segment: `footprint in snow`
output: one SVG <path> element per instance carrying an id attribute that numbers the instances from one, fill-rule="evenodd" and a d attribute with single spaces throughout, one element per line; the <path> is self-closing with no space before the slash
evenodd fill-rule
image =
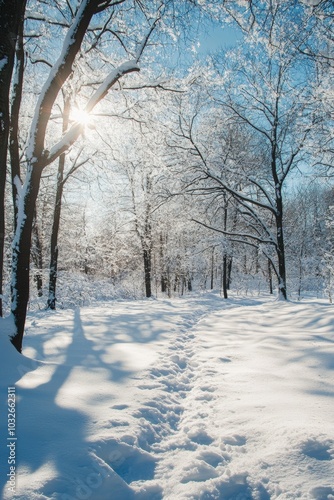
<path id="1" fill-rule="evenodd" d="M 216 388 L 211 386 L 203 386 L 199 388 L 201 389 L 200 390 L 204 392 L 215 392 Z"/>
<path id="2" fill-rule="evenodd" d="M 218 359 L 221 360 L 219 361 L 226 363 L 232 362 L 232 360 L 228 357 L 222 357 Z"/>
<path id="3" fill-rule="evenodd" d="M 181 479 L 181 483 L 195 482 L 199 482 L 206 481 L 213 478 L 218 477 L 218 474 L 214 467 L 202 461 L 196 461 L 197 463 L 192 464 L 189 469 L 185 471 L 184 477 Z"/>
<path id="4" fill-rule="evenodd" d="M 187 367 L 187 363 L 185 359 L 176 354 L 175 354 L 170 357 L 171 361 L 177 365 L 178 365 L 179 368 L 183 370 Z"/>
<path id="5" fill-rule="evenodd" d="M 334 489 L 330 487 L 314 487 L 309 493 L 311 498 L 315 500 L 327 500 L 331 498 L 334 498 Z"/>
<path id="6" fill-rule="evenodd" d="M 110 420 L 109 423 L 111 427 L 126 427 L 130 425 L 128 421 L 122 420 Z"/>
<path id="7" fill-rule="evenodd" d="M 223 454 L 219 454 L 215 452 L 211 451 L 202 451 L 198 456 L 198 460 L 202 460 L 211 466 L 215 468 L 219 465 L 222 464 L 226 464 L 229 460 L 230 462 L 230 457 L 227 453 Z"/>
<path id="8" fill-rule="evenodd" d="M 110 439 L 110 440 L 98 442 L 92 447 L 93 456 L 103 460 L 107 464 L 128 484 L 134 481 L 150 480 L 154 478 L 156 463 L 156 459 L 149 453 L 139 449 L 135 446 L 127 444 L 128 443 L 118 441 L 114 439 Z"/>
<path id="9" fill-rule="evenodd" d="M 211 401 L 216 398 L 212 395 L 212 394 L 204 392 L 203 394 L 198 394 L 200 395 L 196 396 L 195 400 L 200 401 Z"/>
<path id="10" fill-rule="evenodd" d="M 115 405 L 114 405 L 110 408 L 113 409 L 118 410 L 122 410 L 127 408 L 130 407 L 126 404 L 117 404 Z"/>
<path id="11" fill-rule="evenodd" d="M 212 437 L 203 429 L 197 429 L 195 430 L 189 430 L 187 433 L 189 439 L 194 442 L 200 445 L 208 445 L 212 443 L 214 441 Z"/>
<path id="12" fill-rule="evenodd" d="M 232 476 L 227 480 L 221 480 L 219 484 L 212 485 L 211 489 L 202 493 L 199 498 L 201 500 L 209 500 L 213 499 L 220 500 L 251 500 L 254 498 L 258 498 L 261 500 L 270 500 L 270 496 L 262 486 L 258 490 L 255 497 L 253 496 L 252 489 L 248 483 L 246 474 L 239 474 Z"/>
<path id="13" fill-rule="evenodd" d="M 142 390 L 151 390 L 156 389 L 161 387 L 160 384 L 161 383 L 151 383 L 153 384 L 148 383 L 147 384 L 139 385 L 138 388 Z"/>
<path id="14" fill-rule="evenodd" d="M 227 436 L 222 438 L 223 443 L 232 446 L 241 446 L 245 445 L 247 441 L 245 436 L 244 436 L 236 434 L 235 435 Z"/>
<path id="15" fill-rule="evenodd" d="M 301 447 L 301 451 L 307 456 L 314 459 L 322 461 L 328 461 L 334 459 L 334 444 L 331 440 L 326 440 L 322 441 L 312 438 L 304 442 Z"/>

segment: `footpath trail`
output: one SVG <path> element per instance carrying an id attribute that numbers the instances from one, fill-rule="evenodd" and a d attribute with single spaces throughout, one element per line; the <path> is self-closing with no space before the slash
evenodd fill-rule
<path id="1" fill-rule="evenodd" d="M 333 382 L 334 355 L 333 312 L 318 304 L 284 304 L 274 303 L 258 304 L 250 300 L 246 305 L 227 308 L 207 315 L 189 329 L 175 333 L 146 380 L 137 386 L 147 397 L 134 413 L 135 437 L 129 440 L 135 447 L 145 453 L 147 468 L 141 460 L 142 478 L 138 472 L 138 460 L 126 462 L 116 453 L 116 464 L 110 464 L 143 498 L 186 499 L 220 499 L 227 500 L 307 499 L 328 500 L 334 497 L 334 440 L 333 417 L 334 413 Z"/>

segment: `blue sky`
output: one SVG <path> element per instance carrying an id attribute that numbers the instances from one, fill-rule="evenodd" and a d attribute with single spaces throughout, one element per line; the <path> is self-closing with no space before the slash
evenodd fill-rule
<path id="1" fill-rule="evenodd" d="M 215 51 L 222 47 L 231 47 L 237 43 L 241 38 L 241 34 L 239 30 L 230 26 L 221 26 L 217 24 L 213 25 L 211 30 L 207 32 L 200 34 L 199 38 L 200 46 L 197 52 L 202 55 L 206 55 L 211 52 Z"/>

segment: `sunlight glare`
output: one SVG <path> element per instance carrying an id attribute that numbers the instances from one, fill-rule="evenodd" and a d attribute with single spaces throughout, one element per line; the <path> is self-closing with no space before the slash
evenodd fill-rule
<path id="1" fill-rule="evenodd" d="M 75 108 L 72 109 L 71 116 L 72 120 L 81 124 L 85 126 L 87 126 L 89 125 L 91 121 L 91 117 L 90 114 L 85 111 L 86 110 L 80 109 L 75 107 Z"/>

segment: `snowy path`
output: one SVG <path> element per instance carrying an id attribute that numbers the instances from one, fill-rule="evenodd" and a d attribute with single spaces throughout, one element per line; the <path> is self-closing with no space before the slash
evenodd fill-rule
<path id="1" fill-rule="evenodd" d="M 324 303 L 281 304 L 266 300 L 249 300 L 233 299 L 226 302 L 213 295 L 174 301 L 146 301 L 88 308 L 73 313 L 62 311 L 52 315 L 37 314 L 31 317 L 28 330 L 26 356 L 48 362 L 35 364 L 17 384 L 17 392 L 20 397 L 19 451 L 21 455 L 16 496 L 4 492 L 4 499 L 37 500 L 55 499 L 60 500 L 86 499 L 99 500 L 157 500 L 208 499 L 235 500 L 304 499 L 329 500 L 334 498 L 334 309 Z"/>
<path id="2" fill-rule="evenodd" d="M 135 414 L 137 421 L 136 440 L 131 443 L 151 454 L 157 462 L 153 483 L 163 485 L 163 499 L 199 498 L 204 499 L 214 498 L 244 500 L 248 499 L 293 498 L 311 498 L 326 500 L 334 496 L 333 374 L 328 380 L 328 369 L 334 369 L 333 344 L 333 333 L 329 336 L 321 335 L 334 325 L 333 318 L 324 318 L 321 309 L 316 315 L 310 306 L 269 304 L 228 309 L 211 315 L 170 343 L 160 360 L 159 367 L 150 371 L 150 381 L 141 386 L 148 394 L 148 399 Z M 138 478 L 131 478 L 132 467 L 121 462 L 118 471 L 127 482 Z"/>

